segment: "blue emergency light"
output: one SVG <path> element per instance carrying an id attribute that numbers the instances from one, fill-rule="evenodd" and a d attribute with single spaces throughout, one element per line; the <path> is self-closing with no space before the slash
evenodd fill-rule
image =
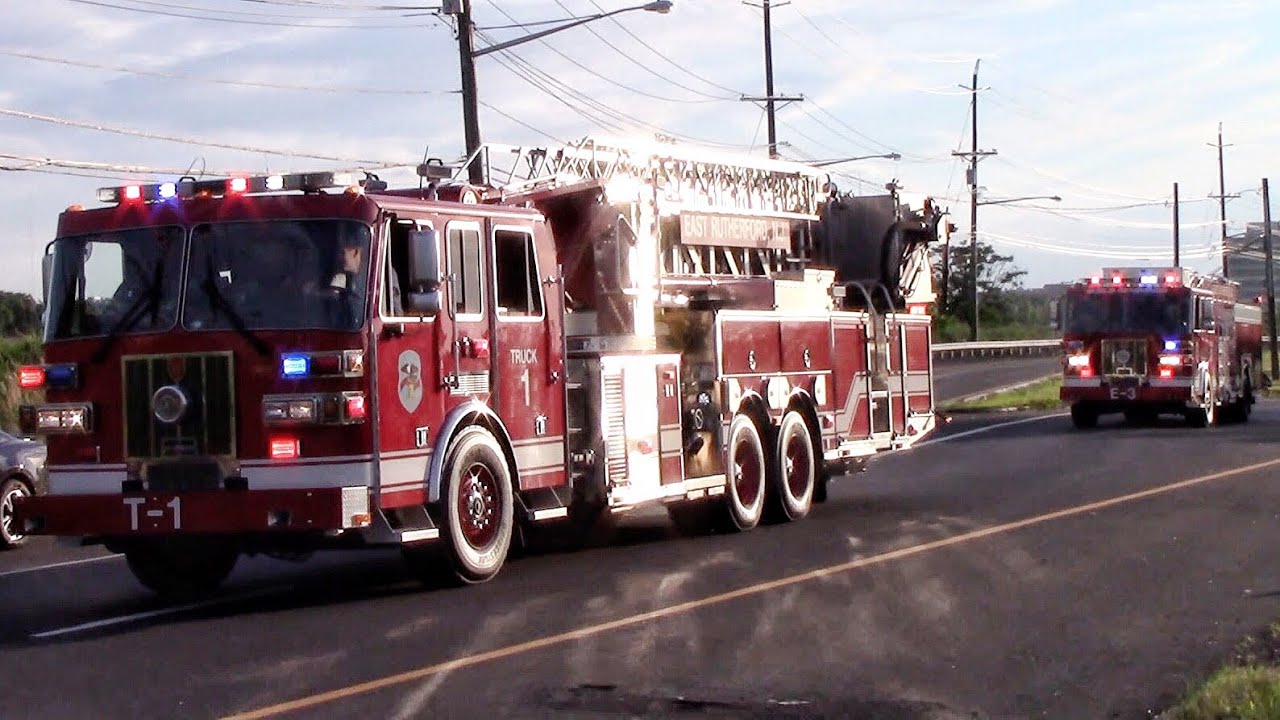
<path id="1" fill-rule="evenodd" d="M 308 375 L 310 371 L 310 356 L 303 354 L 288 354 L 282 356 L 281 363 L 281 371 L 283 376 L 289 378 L 304 377 Z"/>

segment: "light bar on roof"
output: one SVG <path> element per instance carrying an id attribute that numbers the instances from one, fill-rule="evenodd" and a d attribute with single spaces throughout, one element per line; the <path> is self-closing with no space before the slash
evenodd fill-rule
<path id="1" fill-rule="evenodd" d="M 101 203 L 120 204 L 128 202 L 142 202 L 147 203 L 197 197 L 225 197 L 229 195 L 258 194 L 276 192 L 313 192 L 357 186 L 369 191 L 386 190 L 386 183 L 377 179 L 359 178 L 351 172 L 322 172 L 200 180 L 188 177 L 172 182 L 98 188 L 97 198 Z"/>

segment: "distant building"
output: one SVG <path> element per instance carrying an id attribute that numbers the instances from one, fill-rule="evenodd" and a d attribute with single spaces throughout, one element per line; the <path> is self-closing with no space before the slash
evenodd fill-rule
<path id="1" fill-rule="evenodd" d="M 1261 222 L 1247 223 L 1245 233 L 1228 236 L 1226 245 L 1228 249 L 1227 264 L 1229 278 L 1241 284 L 1240 294 L 1242 298 L 1253 299 L 1265 294 L 1265 256 L 1263 242 L 1265 225 Z M 1273 249 L 1273 272 L 1277 283 L 1280 283 L 1280 246 Z M 1273 245 L 1280 244 L 1280 222 L 1273 221 L 1272 226 Z"/>

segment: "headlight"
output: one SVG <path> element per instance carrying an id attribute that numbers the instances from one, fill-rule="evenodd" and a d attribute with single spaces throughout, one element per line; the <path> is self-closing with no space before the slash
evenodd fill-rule
<path id="1" fill-rule="evenodd" d="M 19 410 L 20 424 L 24 432 L 34 434 L 51 434 L 86 433 L 92 431 L 92 406 L 87 403 L 59 403 L 42 405 L 23 405 Z"/>

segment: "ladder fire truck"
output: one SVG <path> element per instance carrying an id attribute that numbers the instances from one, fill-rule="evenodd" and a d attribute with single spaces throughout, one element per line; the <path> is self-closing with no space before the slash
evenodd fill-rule
<path id="1" fill-rule="evenodd" d="M 1099 414 L 1122 412 L 1130 423 L 1145 423 L 1161 413 L 1182 414 L 1192 426 L 1205 427 L 1220 420 L 1246 422 L 1258 389 L 1266 382 L 1261 373 L 1262 324 L 1260 307 L 1238 298 L 1239 284 L 1179 267 L 1164 268 L 1109 268 L 1069 288 L 1062 305 L 1064 376 L 1060 397 L 1070 404 L 1073 424 L 1078 428 L 1096 427 Z"/>
<path id="2" fill-rule="evenodd" d="M 418 188 L 390 189 L 371 176 L 355 180 L 330 173 L 196 180 L 102 189 L 103 209 L 68 208 L 45 257 L 47 312 L 44 365 L 21 368 L 21 386 L 44 389 L 47 402 L 20 411 L 25 430 L 47 435 L 49 493 L 23 502 L 17 515 L 26 533 L 74 536 L 124 554 L 137 579 L 160 594 L 213 590 L 244 552 L 288 556 L 329 548 L 400 546 L 413 569 L 475 583 L 495 576 L 525 528 L 578 524 L 645 505 L 665 504 L 679 524 L 716 523 L 729 530 L 749 530 L 766 518 L 797 521 L 825 496 L 828 479 L 878 452 L 909 447 L 933 430 L 927 242 L 936 238 L 937 211 L 903 206 L 893 193 L 867 201 L 837 195 L 825 176 L 810 166 L 661 145 L 625 148 L 586 141 L 560 148 L 485 148 L 467 161 L 485 163 L 491 182 L 469 186 L 438 162 L 423 163 Z"/>

